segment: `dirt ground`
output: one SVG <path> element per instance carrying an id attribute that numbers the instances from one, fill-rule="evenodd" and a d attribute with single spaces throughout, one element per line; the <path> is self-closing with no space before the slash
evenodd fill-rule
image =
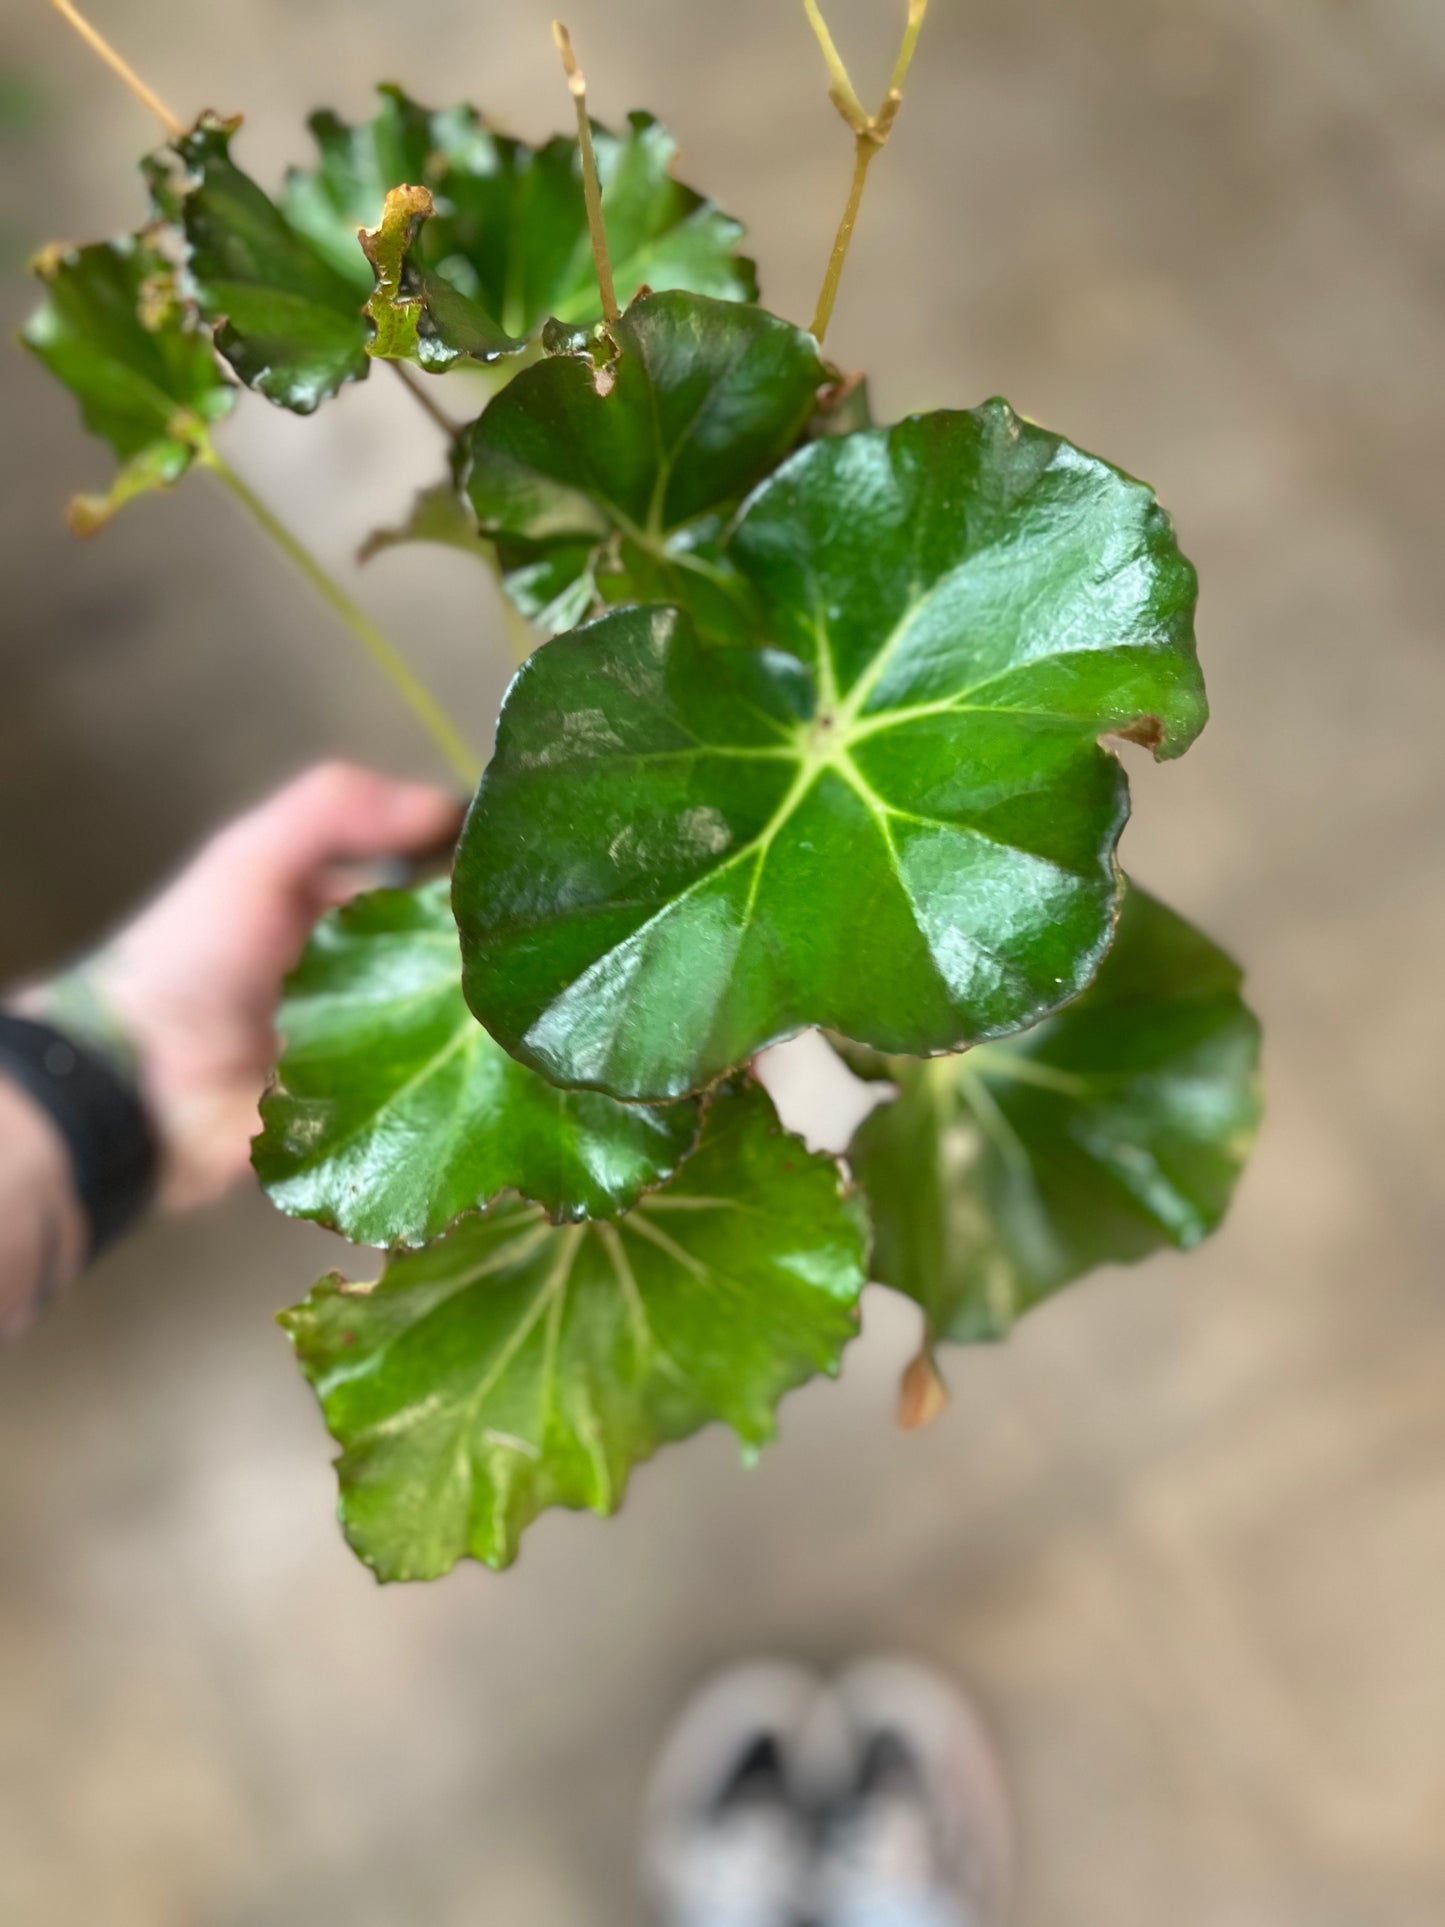
<path id="1" fill-rule="evenodd" d="M 1445 937 L 1445 8 L 1431 0 L 936 0 L 908 109 L 870 192 L 831 347 L 874 374 L 880 417 L 994 394 L 1155 481 L 1203 575 L 1201 637 L 1215 720 L 1183 764 L 1136 771 L 1128 867 L 1241 955 L 1268 1032 L 1269 1124 L 1229 1225 L 1201 1254 L 1102 1277 L 1028 1320 L 1005 1347 L 956 1357 L 946 1420 L 916 1439 L 890 1429 L 891 1383 L 914 1335 L 901 1307 L 875 1303 L 842 1380 L 789 1401 L 781 1441 L 749 1475 L 718 1432 L 643 1470 L 619 1522 L 549 1517 L 504 1578 L 467 1568 L 435 1588 L 378 1590 L 340 1545 L 323 1431 L 270 1317 L 338 1256 L 334 1240 L 279 1221 L 257 1197 L 138 1236 L 0 1363 L 0 1919 L 19 1927 L 631 1927 L 634 1809 L 651 1750 L 682 1693 L 717 1661 L 774 1649 L 830 1661 L 877 1646 L 931 1655 L 974 1689 L 1001 1739 L 1021 1823 L 1020 1927 L 1429 1927 L 1445 1918 L 1445 1193 L 1441 1180 Z M 48 964 L 94 936 L 212 823 L 309 758 L 336 751 L 419 772 L 428 754 L 326 617 L 201 479 L 80 547 L 62 529 L 63 498 L 104 471 L 63 397 L 18 353 L 3 353 L 0 976 Z M 361 112 L 370 79 L 396 77 L 438 103 L 469 92 L 522 133 L 566 122 L 544 4 L 358 0 L 95 0 L 95 13 L 177 108 L 248 108 L 241 158 L 265 177 L 305 152 L 301 115 L 318 101 Z M 807 316 L 849 164 L 798 9 L 779 0 L 577 0 L 570 13 L 602 118 L 645 103 L 683 133 L 687 171 L 749 221 L 770 304 Z M 38 0 L 7 9 L 3 309 L 22 318 L 28 247 L 133 224 L 146 122 Z M 305 423 L 249 399 L 226 434 L 236 465 L 337 563 L 437 467 L 437 447 L 394 383 L 375 379 Z M 462 556 L 398 554 L 371 565 L 358 590 L 483 742 L 506 671 L 488 582 Z M 838 0 L 835 26 L 862 69 L 886 72 L 897 5 Z"/>

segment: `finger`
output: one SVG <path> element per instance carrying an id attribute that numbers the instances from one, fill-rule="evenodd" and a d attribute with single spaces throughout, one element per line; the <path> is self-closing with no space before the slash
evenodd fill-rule
<path id="1" fill-rule="evenodd" d="M 427 854 L 445 847 L 458 833 L 466 804 L 452 793 L 432 786 L 398 781 L 361 767 L 337 762 L 318 766 L 281 790 L 224 834 L 230 859 L 267 872 L 282 887 L 312 887 L 337 863 Z"/>

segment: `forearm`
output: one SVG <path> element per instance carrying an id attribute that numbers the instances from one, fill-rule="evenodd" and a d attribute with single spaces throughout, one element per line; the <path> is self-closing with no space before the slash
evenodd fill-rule
<path id="1" fill-rule="evenodd" d="M 16 1331 L 84 1266 L 89 1229 L 74 1188 L 70 1157 L 60 1133 L 46 1112 L 9 1079 L 0 1075 L 0 1337 Z"/>
<path id="2" fill-rule="evenodd" d="M 82 964 L 0 998 L 0 1336 L 17 1328 L 51 1295 L 152 1207 L 174 1212 L 216 1198 L 247 1171 L 257 1106 L 275 1050 L 274 1019 L 282 983 L 318 916 L 355 888 L 355 867 L 428 856 L 456 839 L 462 805 L 450 794 L 336 764 L 320 766 L 220 832 L 151 904 Z"/>

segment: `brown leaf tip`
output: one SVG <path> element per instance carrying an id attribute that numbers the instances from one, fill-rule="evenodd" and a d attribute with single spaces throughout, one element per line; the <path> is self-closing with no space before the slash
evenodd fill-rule
<path id="1" fill-rule="evenodd" d="M 1116 732 L 1120 738 L 1157 753 L 1164 740 L 1165 732 L 1164 724 L 1160 718 L 1151 714 L 1146 714 Z"/>
<path id="2" fill-rule="evenodd" d="M 948 1404 L 949 1396 L 946 1385 L 937 1369 L 929 1346 L 925 1343 L 906 1369 L 901 1379 L 897 1418 L 900 1428 L 906 1431 L 918 1431 L 929 1425 L 940 1416 Z"/>

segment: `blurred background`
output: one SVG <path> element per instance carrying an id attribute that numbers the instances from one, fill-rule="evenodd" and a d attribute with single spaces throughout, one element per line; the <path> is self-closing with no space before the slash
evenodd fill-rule
<path id="1" fill-rule="evenodd" d="M 682 1694 L 714 1663 L 768 1649 L 829 1662 L 878 1645 L 932 1657 L 975 1690 L 1000 1738 L 1021 1819 L 1020 1927 L 1436 1927 L 1445 1915 L 1445 1193 L 1441 1178 L 1445 943 L 1445 7 L 1424 0 L 936 0 L 896 139 L 874 173 L 829 348 L 872 373 L 880 418 L 994 394 L 1156 483 L 1203 575 L 1201 639 L 1215 722 L 1182 765 L 1135 771 L 1127 866 L 1241 956 L 1268 1033 L 1269 1123 L 1230 1222 L 1202 1252 L 1100 1277 L 1030 1318 L 1005 1347 L 951 1356 L 952 1410 L 924 1436 L 892 1430 L 893 1384 L 916 1336 L 905 1307 L 873 1302 L 842 1379 L 789 1400 L 779 1443 L 750 1474 L 716 1431 L 642 1469 L 620 1521 L 549 1515 L 503 1578 L 469 1566 L 432 1589 L 377 1589 L 339 1540 L 324 1432 L 270 1316 L 340 1256 L 334 1239 L 278 1220 L 258 1197 L 143 1233 L 0 1359 L 0 1919 L 19 1927 L 575 1927 L 630 1927 L 635 1809 L 651 1752 Z M 205 478 L 135 507 L 88 545 L 66 536 L 64 499 L 108 468 L 43 370 L 8 348 L 0 357 L 4 420 L 0 705 L 0 980 L 52 964 L 95 937 L 214 824 L 309 759 L 338 751 L 402 773 L 431 771 L 426 748 L 324 613 Z M 177 111 L 245 109 L 238 159 L 268 183 L 308 151 L 302 116 L 317 103 L 364 116 L 371 81 L 392 77 L 436 105 L 465 94 L 529 137 L 569 124 L 544 0 L 93 0 L 96 18 Z M 681 135 L 684 173 L 749 223 L 769 306 L 806 320 L 845 189 L 850 155 L 799 7 L 782 0 L 567 0 L 599 119 L 646 105 Z M 132 227 L 143 205 L 133 162 L 155 130 L 40 0 L 8 0 L 0 33 L 0 244 L 7 329 L 32 303 L 22 263 L 33 245 Z M 234 464 L 336 564 L 440 468 L 434 436 L 394 383 L 374 379 L 304 423 L 248 397 L 223 436 Z M 507 670 L 490 583 L 464 556 L 405 550 L 370 565 L 358 591 L 484 742 Z M 834 0 L 829 14 L 865 97 L 887 76 L 902 0 Z"/>

